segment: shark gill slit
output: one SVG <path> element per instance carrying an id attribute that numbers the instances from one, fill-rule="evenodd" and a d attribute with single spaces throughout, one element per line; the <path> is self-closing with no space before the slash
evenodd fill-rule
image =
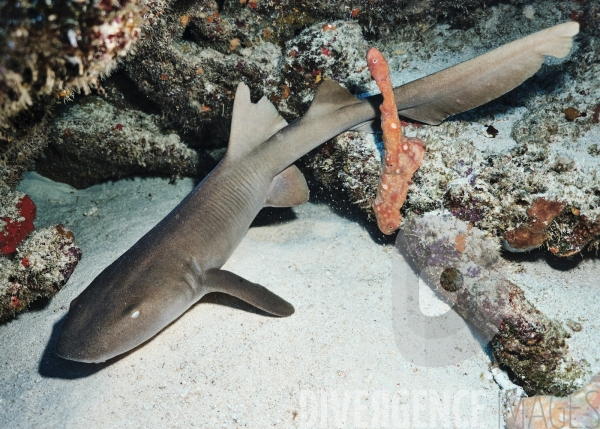
<path id="1" fill-rule="evenodd" d="M 184 283 L 189 289 L 191 291 L 192 297 L 196 297 L 199 287 L 199 278 L 191 272 L 186 272 L 184 275 Z"/>
<path id="2" fill-rule="evenodd" d="M 195 275 L 199 277 L 203 276 L 202 275 L 202 270 L 199 265 L 195 257 L 192 256 L 191 258 L 191 262 L 190 264 Z"/>

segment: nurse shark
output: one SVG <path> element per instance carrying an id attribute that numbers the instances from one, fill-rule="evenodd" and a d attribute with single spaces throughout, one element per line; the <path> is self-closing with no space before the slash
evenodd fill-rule
<path id="1" fill-rule="evenodd" d="M 349 130 L 368 131 L 379 114 L 380 95 L 358 99 L 334 81 L 326 80 L 320 86 L 306 114 L 289 125 L 265 97 L 256 103 L 251 102 L 249 89 L 243 82 L 238 85 L 234 101 L 228 150 L 219 165 L 171 212 L 128 250 L 99 274 L 79 296 L 72 301 L 57 344 L 56 353 L 65 359 L 93 363 L 102 362 L 124 353 L 147 341 L 180 316 L 205 295 L 212 292 L 228 293 L 272 315 L 284 317 L 294 313 L 293 306 L 264 287 L 221 268 L 241 241 L 256 215 L 264 206 L 287 207 L 303 204 L 310 197 L 303 174 L 291 163 L 339 133 Z M 561 58 L 569 54 L 579 27 L 575 21 L 549 28 L 502 46 L 485 54 L 394 89 L 397 108 L 401 116 L 432 125 L 438 124 L 449 116 L 487 103 L 521 84 L 541 67 L 545 55 Z"/>

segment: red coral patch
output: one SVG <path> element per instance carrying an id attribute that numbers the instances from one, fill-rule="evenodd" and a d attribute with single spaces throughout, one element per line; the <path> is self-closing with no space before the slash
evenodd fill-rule
<path id="1" fill-rule="evenodd" d="M 16 252 L 16 248 L 21 242 L 34 228 L 33 224 L 36 214 L 36 206 L 29 196 L 25 195 L 16 205 L 20 212 L 20 216 L 23 220 L 17 220 L 6 217 L 1 219 L 5 222 L 4 228 L 0 234 L 0 250 L 5 254 L 12 254 Z"/>

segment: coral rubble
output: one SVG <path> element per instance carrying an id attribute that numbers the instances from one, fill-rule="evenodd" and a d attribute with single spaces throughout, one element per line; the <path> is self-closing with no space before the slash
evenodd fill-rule
<path id="1" fill-rule="evenodd" d="M 458 313 L 472 326 L 492 341 L 494 357 L 499 364 L 509 369 L 528 394 L 543 394 L 566 395 L 580 386 L 584 378 L 588 376 L 589 366 L 585 361 L 575 359 L 570 353 L 566 341 L 569 337 L 568 332 L 558 323 L 548 318 L 526 299 L 523 291 L 507 277 L 503 260 L 499 255 L 497 246 L 480 230 L 448 213 L 413 217 L 405 222 L 401 229 L 396 242 L 401 252 L 409 258 L 440 297 L 454 305 Z"/>

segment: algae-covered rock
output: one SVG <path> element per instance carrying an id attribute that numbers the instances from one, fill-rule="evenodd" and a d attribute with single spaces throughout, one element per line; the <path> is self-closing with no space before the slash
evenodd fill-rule
<path id="1" fill-rule="evenodd" d="M 36 171 L 56 181 L 67 183 L 76 188 L 81 189 L 107 179 L 114 179 L 138 173 L 150 173 L 166 175 L 173 177 L 196 175 L 199 162 L 198 153 L 186 146 L 176 133 L 163 130 L 159 126 L 159 118 L 140 111 L 126 108 L 119 108 L 98 96 L 89 96 L 79 99 L 77 103 L 64 110 L 51 124 L 49 134 L 49 145 L 42 157 L 37 160 Z"/>

